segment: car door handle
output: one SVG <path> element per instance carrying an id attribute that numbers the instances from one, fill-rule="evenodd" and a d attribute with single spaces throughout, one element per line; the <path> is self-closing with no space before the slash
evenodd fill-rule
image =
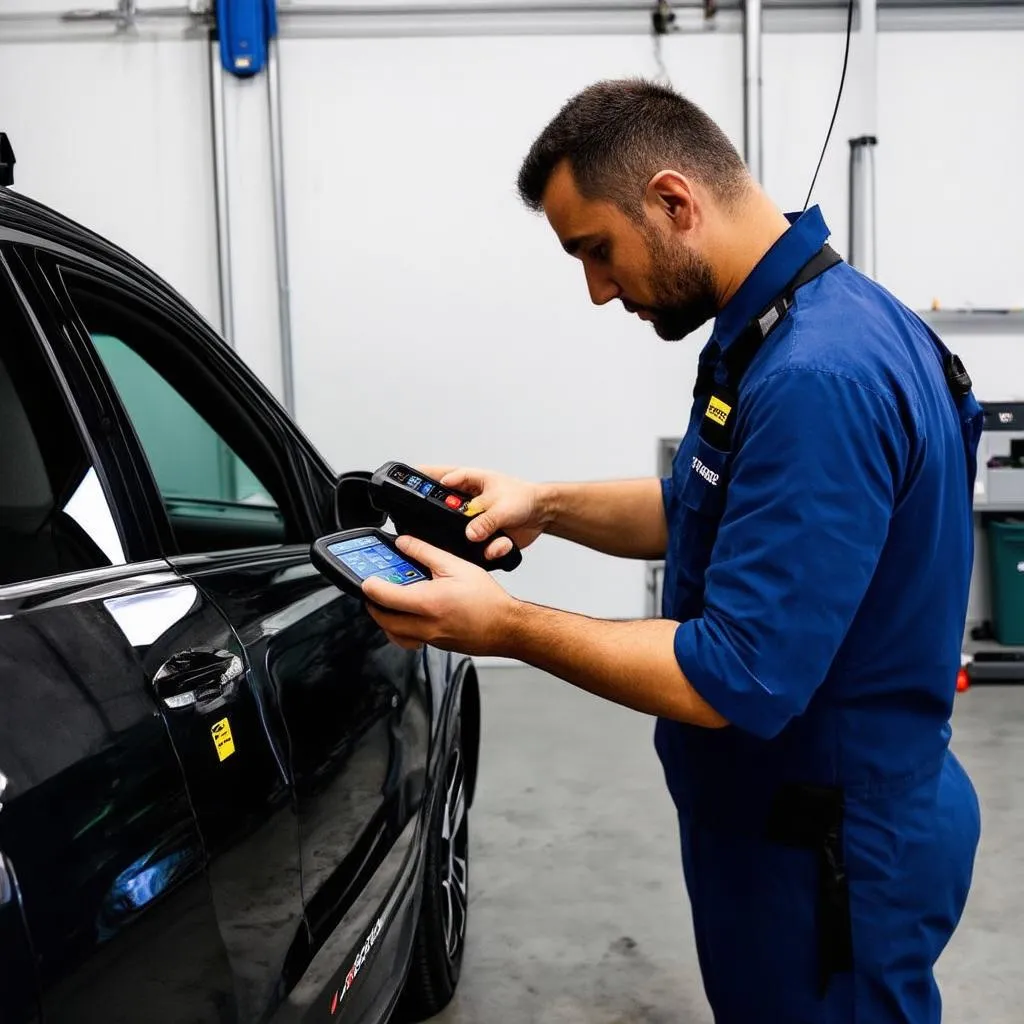
<path id="1" fill-rule="evenodd" d="M 167 708 L 178 711 L 191 707 L 200 712 L 208 712 L 220 707 L 235 694 L 239 678 L 245 673 L 241 657 L 226 651 L 203 648 L 194 648 L 174 655 L 163 664 L 154 676 L 153 682 L 156 693 Z"/>

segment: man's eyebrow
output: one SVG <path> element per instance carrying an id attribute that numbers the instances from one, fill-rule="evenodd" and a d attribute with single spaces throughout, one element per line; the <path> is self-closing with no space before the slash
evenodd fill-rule
<path id="1" fill-rule="evenodd" d="M 563 242 L 563 249 L 570 255 L 575 255 L 581 247 L 595 240 L 597 236 L 592 234 L 585 234 L 587 235 L 575 236 L 570 238 Z"/>

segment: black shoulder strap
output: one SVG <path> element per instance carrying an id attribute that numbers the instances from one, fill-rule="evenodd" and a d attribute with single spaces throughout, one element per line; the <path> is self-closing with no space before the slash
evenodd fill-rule
<path id="1" fill-rule="evenodd" d="M 792 305 L 796 291 L 843 260 L 827 243 L 803 266 L 782 292 L 756 317 L 749 322 L 738 338 L 729 345 L 722 357 L 726 370 L 726 384 L 712 387 L 707 408 L 701 422 L 700 437 L 719 451 L 730 451 L 734 418 L 733 412 L 738 394 L 740 381 L 766 338 L 784 318 Z"/>
<path id="2" fill-rule="evenodd" d="M 738 390 L 740 381 L 766 338 L 785 317 L 794 300 L 794 292 L 843 260 L 827 243 L 806 263 L 778 297 L 771 302 L 759 316 L 751 320 L 738 339 L 729 346 L 723 357 L 728 373 L 728 384 L 735 394 Z"/>

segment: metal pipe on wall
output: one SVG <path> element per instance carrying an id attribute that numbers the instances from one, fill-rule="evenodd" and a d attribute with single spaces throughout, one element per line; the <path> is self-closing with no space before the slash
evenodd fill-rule
<path id="1" fill-rule="evenodd" d="M 611 12 L 635 12 L 643 14 L 649 23 L 651 4 L 648 0 L 467 0 L 445 0 L 441 2 L 407 3 L 375 3 L 362 1 L 354 3 L 319 3 L 281 4 L 278 9 L 278 17 L 340 15 L 356 16 L 380 14 L 395 16 L 420 15 L 446 15 L 470 13 L 503 14 L 517 14 L 540 13 L 593 14 Z M 703 10 L 703 0 L 679 0 L 673 8 Z"/>
<path id="2" fill-rule="evenodd" d="M 850 140 L 849 195 L 849 262 L 870 277 L 877 277 L 877 206 L 875 160 L 877 145 L 877 0 L 857 0 L 859 21 L 857 38 L 859 63 L 861 67 L 862 108 L 859 113 L 862 134 Z"/>
<path id="3" fill-rule="evenodd" d="M 213 170 L 214 174 L 221 323 L 221 334 L 230 346 L 234 347 L 233 281 L 228 196 L 224 74 L 221 63 L 219 45 L 214 33 L 210 33 L 209 54 Z"/>
<path id="4" fill-rule="evenodd" d="M 872 278 L 876 277 L 876 220 L 875 169 L 874 160 L 877 138 L 871 134 L 849 140 L 850 149 L 848 186 L 849 190 L 849 242 L 847 258 L 850 264 Z"/>
<path id="5" fill-rule="evenodd" d="M 294 372 L 291 317 L 291 302 L 288 265 L 286 203 L 284 176 L 284 154 L 278 44 L 276 37 L 268 42 L 267 73 L 270 126 L 271 163 L 275 234 L 275 260 L 277 273 L 283 404 L 290 414 L 295 413 Z"/>
<path id="6" fill-rule="evenodd" d="M 744 157 L 751 174 L 758 182 L 762 181 L 763 167 L 762 116 L 762 0 L 744 0 Z"/>
<path id="7" fill-rule="evenodd" d="M 62 12 L 54 11 L 10 11 L 0 12 L 0 24 L 27 24 L 54 21 L 73 24 L 100 22 L 113 22 L 120 28 L 132 27 L 139 21 L 150 19 L 188 19 L 199 21 L 207 19 L 210 13 L 198 0 L 186 6 L 147 7 L 139 8 L 135 0 L 119 0 L 115 8 L 78 8 Z"/>

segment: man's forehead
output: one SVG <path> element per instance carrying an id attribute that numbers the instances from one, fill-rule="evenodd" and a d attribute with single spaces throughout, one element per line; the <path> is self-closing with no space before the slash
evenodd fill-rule
<path id="1" fill-rule="evenodd" d="M 549 222 L 567 251 L 572 252 L 587 240 L 610 227 L 613 209 L 612 203 L 605 201 L 587 199 L 580 194 L 568 163 L 563 161 L 552 173 L 543 197 L 543 207 Z"/>

